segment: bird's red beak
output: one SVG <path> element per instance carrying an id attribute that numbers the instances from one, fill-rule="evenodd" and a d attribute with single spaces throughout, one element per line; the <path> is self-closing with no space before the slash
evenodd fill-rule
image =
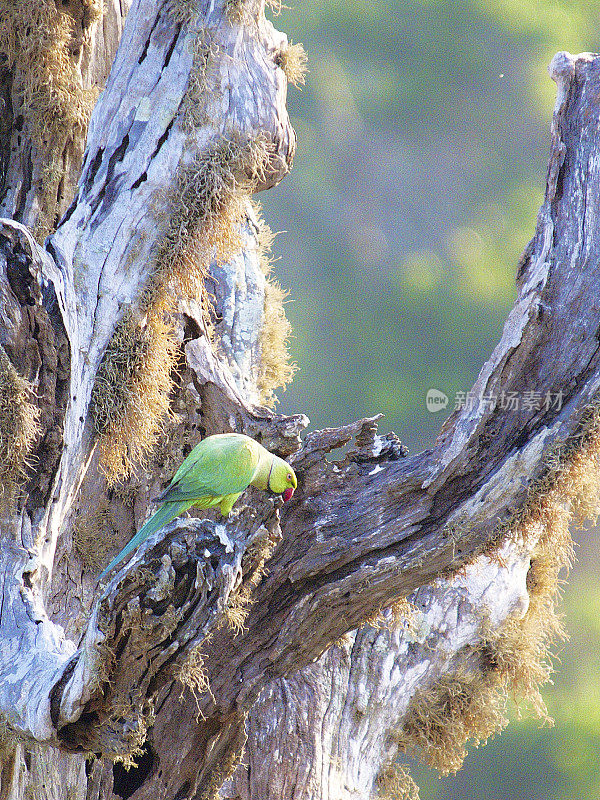
<path id="1" fill-rule="evenodd" d="M 290 500 L 294 493 L 294 489 L 293 487 L 289 487 L 284 490 L 283 494 L 283 498 L 284 502 L 286 502 Z"/>

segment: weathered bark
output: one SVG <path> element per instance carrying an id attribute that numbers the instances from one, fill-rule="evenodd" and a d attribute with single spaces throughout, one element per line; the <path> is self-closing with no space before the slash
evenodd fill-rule
<path id="1" fill-rule="evenodd" d="M 376 795 L 381 776 L 397 755 L 399 734 L 415 694 L 435 685 L 441 676 L 461 676 L 461 680 L 480 672 L 482 623 L 499 628 L 511 615 L 523 616 L 529 603 L 526 581 L 530 558 L 526 549 L 509 546 L 502 551 L 502 562 L 484 556 L 451 581 L 441 580 L 412 594 L 412 614 L 401 623 L 384 615 L 376 627 L 366 625 L 344 637 L 311 666 L 268 685 L 252 708 L 248 720 L 248 746 L 242 763 L 222 793 L 222 797 L 298 800 L 302 798 L 370 798 Z M 451 756 L 459 761 L 464 741 L 458 741 Z"/>
<path id="2" fill-rule="evenodd" d="M 431 451 L 408 458 L 395 437 L 378 438 L 374 419 L 298 438 L 307 418 L 278 416 L 257 405 L 265 283 L 259 264 L 259 228 L 247 197 L 278 182 L 289 169 L 295 141 L 285 109 L 285 76 L 279 66 L 286 41 L 264 18 L 262 4 L 133 2 L 110 76 L 93 114 L 78 192 L 44 249 L 18 224 L 5 219 L 2 229 L 2 348 L 19 375 L 29 381 L 32 458 L 26 483 L 15 475 L 5 491 L 0 663 L 0 712 L 35 757 L 31 778 L 63 759 L 55 796 L 110 797 L 112 788 L 125 797 L 213 797 L 239 759 L 245 739 L 245 719 L 250 709 L 248 764 L 264 763 L 255 733 L 262 720 L 277 719 L 291 690 L 300 696 L 293 713 L 301 720 L 301 688 L 313 674 L 327 681 L 301 742 L 313 748 L 309 781 L 293 777 L 289 760 L 270 764 L 273 797 L 369 796 L 381 766 L 410 741 L 405 729 L 414 696 L 444 674 L 500 672 L 491 654 L 489 626 L 526 615 L 530 558 L 553 533 L 539 511 L 558 485 L 563 506 L 582 488 L 559 483 L 579 452 L 593 459 L 598 386 L 597 191 L 598 60 L 562 56 L 553 63 L 559 88 L 546 197 L 533 240 L 520 268 L 519 296 L 500 342 L 473 389 L 475 403 L 451 417 Z M 250 491 L 229 520 L 177 521 L 153 536 L 103 590 L 95 587 L 77 531 L 85 514 L 96 510 L 126 540 L 138 525 L 170 468 L 204 434 L 233 429 L 248 433 L 292 460 L 301 481 L 297 498 L 282 511 L 272 499 Z M 118 334 L 130 326 L 141 343 L 166 316 L 175 320 L 163 346 L 178 349 L 171 401 L 181 418 L 168 429 L 142 479 L 111 489 L 100 467 L 102 438 L 115 420 L 99 418 L 99 380 Z M 316 667 L 307 667 L 340 638 L 414 590 L 414 601 L 430 606 L 410 653 L 400 632 L 362 630 L 340 649 L 330 649 Z M 215 347 L 200 282 L 181 273 L 190 260 L 219 286 Z M 253 767 L 226 791 L 267 798 L 265 772 Z M 532 392 L 561 402 L 493 408 L 485 397 Z M 367 690 L 384 698 L 361 726 L 355 716 L 369 706 L 361 690 L 342 703 L 341 685 L 359 686 L 365 671 Z M 24 792 L 16 764 L 24 752 L 21 744 L 4 761 L 2 791 Z M 397 652 L 393 674 L 404 677 L 391 687 L 374 652 Z M 315 737 L 319 707 L 338 733 L 329 745 Z M 112 766 L 112 759 L 125 759 L 142 747 L 140 766 L 128 773 Z M 324 455 L 353 439 L 349 452 L 335 464 Z M 16 215 L 16 179 L 10 181 L 5 208 Z M 503 545 L 505 567 L 481 555 Z M 471 561 L 461 588 L 450 576 Z M 275 731 L 273 755 L 290 741 Z M 446 636 L 443 658 L 427 651 Z M 85 772 L 83 757 L 70 752 L 100 756 Z M 368 758 L 351 754 L 363 737 Z M 319 758 L 335 765 L 323 780 Z M 495 604 L 488 598 L 500 585 L 503 591 Z M 419 590 L 442 576 L 448 581 Z"/>
<path id="3" fill-rule="evenodd" d="M 0 134 L 1 193 L 0 214 L 28 225 L 41 238 L 55 227 L 71 202 L 80 175 L 90 111 L 106 80 L 117 49 L 129 0 L 79 0 L 58 4 L 34 0 L 25 7 L 5 0 L 1 4 L 0 46 L 2 58 L 0 70 L 0 96 L 2 103 L 2 128 Z"/>

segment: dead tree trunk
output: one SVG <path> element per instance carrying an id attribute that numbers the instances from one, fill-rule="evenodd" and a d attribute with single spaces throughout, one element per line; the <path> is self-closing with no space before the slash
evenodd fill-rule
<path id="1" fill-rule="evenodd" d="M 0 35 L 4 120 L 0 149 L 3 167 L 0 281 L 0 462 L 2 469 L 2 602 L 0 606 L 0 709 L 4 722 L 0 797 L 163 798 L 353 798 L 405 791 L 408 780 L 391 766 L 398 752 L 415 748 L 443 771 L 459 767 L 468 738 L 481 739 L 505 723 L 501 707 L 508 692 L 529 696 L 543 715 L 539 686 L 548 677 L 547 646 L 559 629 L 553 609 L 557 575 L 570 556 L 569 520 L 594 515 L 598 498 L 598 222 L 598 59 L 560 54 L 551 65 L 559 88 L 546 195 L 536 233 L 519 267 L 519 296 L 497 348 L 481 372 L 468 405 L 449 420 L 431 450 L 408 458 L 395 436 L 378 437 L 375 418 L 299 438 L 307 418 L 278 416 L 263 405 L 291 373 L 285 358 L 286 321 L 263 257 L 269 235 L 249 197 L 284 178 L 296 144 L 285 110 L 286 76 L 298 78 L 302 54 L 265 20 L 261 1 L 133 0 L 109 78 L 92 114 L 81 170 L 87 92 L 111 59 L 126 7 L 109 5 L 102 23 L 93 0 L 58 6 L 45 0 L 29 4 L 39 41 L 24 40 L 12 4 L 5 0 Z M 95 586 L 97 572 L 136 529 L 173 469 L 202 436 L 225 430 L 243 431 L 293 461 L 301 489 L 284 512 L 272 498 L 248 491 L 226 523 L 214 516 L 174 522 L 150 539 L 106 587 Z M 335 464 L 326 454 L 350 441 L 350 450 Z"/>

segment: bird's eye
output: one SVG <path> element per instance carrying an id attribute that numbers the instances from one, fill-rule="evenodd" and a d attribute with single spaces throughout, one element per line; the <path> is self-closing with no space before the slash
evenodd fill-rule
<path id="1" fill-rule="evenodd" d="M 291 473 L 288 473 L 287 476 L 287 481 L 291 482 L 292 481 L 292 477 Z"/>

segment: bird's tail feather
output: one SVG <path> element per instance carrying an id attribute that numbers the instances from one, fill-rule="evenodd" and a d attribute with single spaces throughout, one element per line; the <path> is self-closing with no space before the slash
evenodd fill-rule
<path id="1" fill-rule="evenodd" d="M 103 580 L 114 567 L 124 558 L 134 550 L 149 536 L 164 526 L 184 511 L 190 507 L 190 503 L 166 503 L 160 508 L 155 513 L 140 529 L 100 575 L 98 581 Z"/>

